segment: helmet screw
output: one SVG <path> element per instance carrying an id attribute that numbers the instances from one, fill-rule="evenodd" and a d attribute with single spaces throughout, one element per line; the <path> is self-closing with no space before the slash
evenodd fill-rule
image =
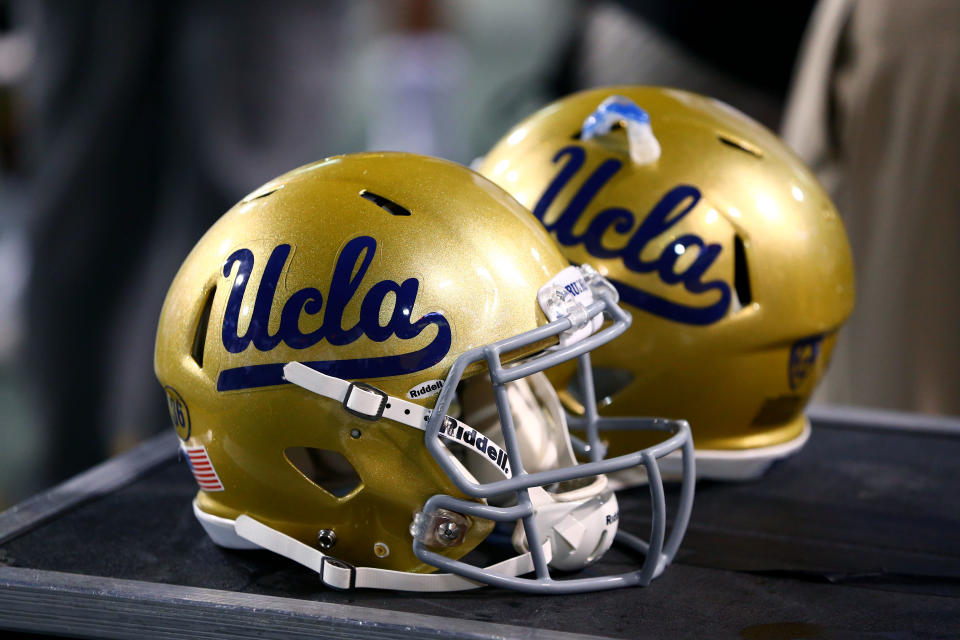
<path id="1" fill-rule="evenodd" d="M 327 550 L 331 549 L 337 543 L 337 537 L 334 531 L 329 529 L 323 529 L 319 531 L 317 536 L 318 544 L 322 549 Z"/>
<path id="2" fill-rule="evenodd" d="M 446 521 L 441 523 L 437 528 L 436 536 L 443 542 L 450 543 L 456 541 L 460 534 L 458 525 L 454 522 L 450 521 Z"/>

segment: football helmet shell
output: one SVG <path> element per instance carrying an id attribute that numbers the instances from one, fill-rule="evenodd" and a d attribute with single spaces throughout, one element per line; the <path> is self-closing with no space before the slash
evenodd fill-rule
<path id="1" fill-rule="evenodd" d="M 594 496 L 540 492 L 534 505 L 529 490 L 602 474 L 617 467 L 655 466 L 655 458 L 681 447 L 693 458 L 686 424 L 661 422 L 650 426 L 673 433 L 661 446 L 609 464 L 577 465 L 526 472 L 514 431 L 538 426 L 510 421 L 506 385 L 621 335 L 631 320 L 615 303 L 612 288 L 595 273 L 571 267 L 539 224 L 505 192 L 474 172 L 450 162 L 402 153 L 369 153 L 335 157 L 291 171 L 251 193 L 217 221 L 192 250 L 173 281 L 161 313 L 155 352 L 155 372 L 166 390 L 172 418 L 200 487 L 193 510 L 215 542 L 228 547 L 266 547 L 316 569 L 328 585 L 439 589 L 477 586 L 450 575 L 429 584 L 396 575 L 429 573 L 439 567 L 479 582 L 549 592 L 550 533 L 538 530 L 534 511 L 558 510 L 562 501 L 583 521 L 615 512 L 617 503 L 604 482 L 593 482 Z M 459 381 L 484 370 L 490 375 L 505 428 L 497 444 L 448 415 Z M 489 535 L 496 521 L 522 522 L 528 567 L 511 566 L 515 573 L 536 569 L 538 579 L 525 581 L 458 561 Z M 692 470 L 682 509 L 669 538 L 664 535 L 662 503 L 644 570 L 603 581 L 563 581 L 561 592 L 647 583 L 669 563 L 682 537 L 692 500 Z M 295 464 L 291 448 L 341 456 L 357 475 L 356 485 L 336 492 Z M 459 447 L 461 456 L 482 458 L 499 473 L 494 482 L 480 483 L 450 451 Z M 516 495 L 513 506 L 493 507 L 485 499 L 510 492 Z M 617 529 L 608 516 L 598 537 L 609 545 Z M 570 524 L 562 515 L 549 514 L 551 532 Z M 565 561 L 596 557 L 566 549 Z M 601 313 L 612 321 L 600 330 Z"/>
<path id="2" fill-rule="evenodd" d="M 478 170 L 508 191 L 544 224 L 573 263 L 590 263 L 613 283 L 635 320 L 626 337 L 592 354 L 601 416 L 660 415 L 688 420 L 693 431 L 700 475 L 733 479 L 759 476 L 772 461 L 801 447 L 810 429 L 802 410 L 827 366 L 837 331 L 853 309 L 854 277 L 850 250 L 844 227 L 828 196 L 802 162 L 766 128 L 721 102 L 680 90 L 653 87 L 619 86 L 582 91 L 549 105 L 517 124 L 484 158 Z M 583 413 L 582 396 L 572 384 L 572 366 L 550 373 L 569 410 Z M 614 454 L 643 445 L 643 438 L 629 431 L 609 431 L 603 434 Z M 655 137 L 647 160 L 638 162 L 639 139 L 647 126 Z M 621 127 L 602 126 L 612 115 Z"/>

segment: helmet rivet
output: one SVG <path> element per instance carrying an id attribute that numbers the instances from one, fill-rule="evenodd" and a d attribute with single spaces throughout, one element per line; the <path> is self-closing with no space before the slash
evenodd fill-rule
<path id="1" fill-rule="evenodd" d="M 438 526 L 436 534 L 438 539 L 449 543 L 457 540 L 460 534 L 457 523 L 450 521 L 445 521 Z"/>
<path id="2" fill-rule="evenodd" d="M 337 543 L 337 537 L 334 531 L 329 529 L 323 529 L 319 531 L 317 536 L 318 544 L 322 549 L 327 550 L 331 549 Z"/>
<path id="3" fill-rule="evenodd" d="M 352 429 L 350 433 L 350 436 L 354 439 L 359 439 L 361 436 L 361 431 L 358 429 Z"/>
<path id="4" fill-rule="evenodd" d="M 383 542 L 376 542 L 373 548 L 375 555 L 380 558 L 384 558 L 390 555 L 390 550 L 387 544 Z"/>

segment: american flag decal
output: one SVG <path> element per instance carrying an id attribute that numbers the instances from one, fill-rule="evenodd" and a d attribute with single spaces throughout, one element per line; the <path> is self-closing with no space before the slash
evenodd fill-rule
<path id="1" fill-rule="evenodd" d="M 192 447 L 183 446 L 182 448 L 186 456 L 187 461 L 196 480 L 201 490 L 209 492 L 223 491 L 224 489 L 209 457 L 204 446 Z"/>

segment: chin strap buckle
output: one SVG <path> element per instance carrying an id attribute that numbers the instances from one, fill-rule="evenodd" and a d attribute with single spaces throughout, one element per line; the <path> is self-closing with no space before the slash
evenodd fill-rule
<path id="1" fill-rule="evenodd" d="M 372 421 L 378 420 L 382 417 L 388 401 L 388 396 L 385 392 L 365 383 L 351 382 L 341 403 L 343 408 L 351 414 L 364 419 Z M 377 403 L 374 410 L 374 403 Z"/>
<path id="2" fill-rule="evenodd" d="M 331 588 L 339 590 L 351 590 L 356 588 L 356 567 L 350 564 L 327 555 L 322 555 L 320 566 L 318 573 L 322 583 Z"/>

